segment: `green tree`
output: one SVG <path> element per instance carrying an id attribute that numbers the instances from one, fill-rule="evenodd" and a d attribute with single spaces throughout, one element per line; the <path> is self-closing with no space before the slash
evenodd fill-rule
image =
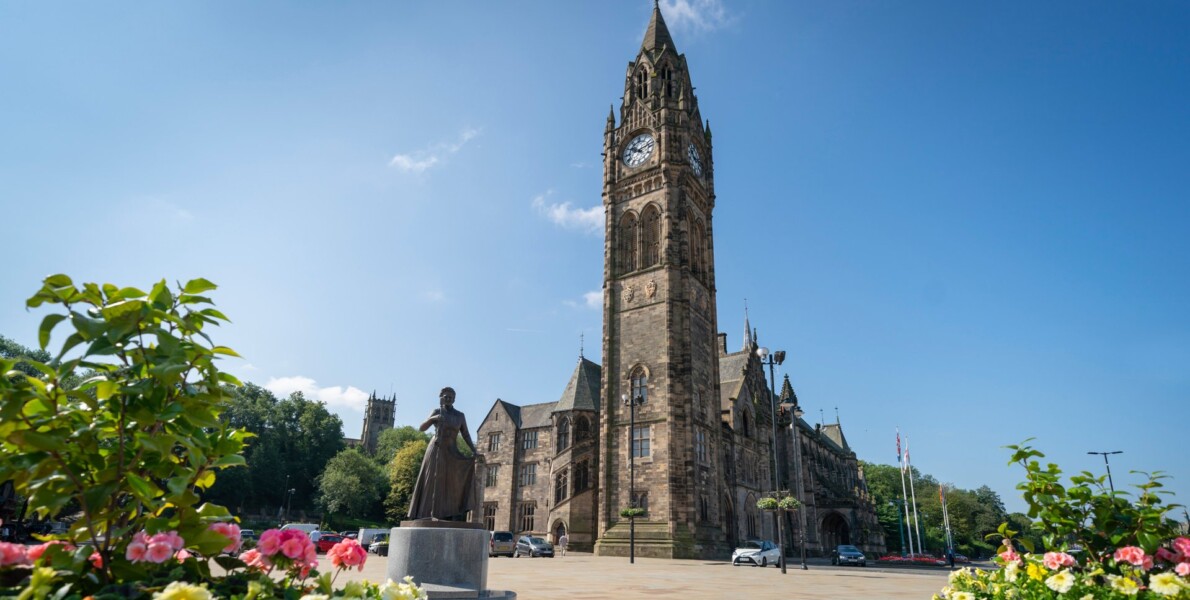
<path id="1" fill-rule="evenodd" d="M 319 502 L 329 513 L 338 513 L 357 518 L 378 517 L 382 511 L 381 503 L 388 488 L 388 480 L 382 467 L 355 448 L 349 448 L 340 452 L 329 461 L 318 479 L 319 489 Z"/>
<path id="2" fill-rule="evenodd" d="M 416 427 L 406 425 L 385 430 L 380 433 L 377 440 L 377 445 L 374 455 L 375 460 L 383 465 L 387 465 L 404 446 L 410 442 L 419 440 L 428 442 L 430 437 L 427 433 L 419 431 Z"/>
<path id="3" fill-rule="evenodd" d="M 412 496 L 413 489 L 416 482 L 428 443 L 421 440 L 416 440 L 405 445 L 394 457 L 388 466 L 388 475 L 390 486 L 389 494 L 385 501 L 386 516 L 393 522 L 399 521 L 406 518 Z"/>

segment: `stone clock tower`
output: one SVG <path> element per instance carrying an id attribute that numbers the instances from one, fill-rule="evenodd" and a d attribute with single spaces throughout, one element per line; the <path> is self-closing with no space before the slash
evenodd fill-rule
<path id="1" fill-rule="evenodd" d="M 618 121 L 614 111 L 608 115 L 604 136 L 604 173 L 605 241 L 602 400 L 597 554 L 628 555 L 629 523 L 619 512 L 632 505 L 646 510 L 636 521 L 636 552 L 644 557 L 722 557 L 728 546 L 724 529 L 729 513 L 723 497 L 719 381 L 712 216 L 715 200 L 713 155 L 709 125 L 704 128 L 684 55 L 678 54 L 656 3 L 637 59 L 628 64 Z M 631 430 L 629 408 L 622 398 L 641 398 Z M 636 468 L 630 482 L 630 455 Z"/>

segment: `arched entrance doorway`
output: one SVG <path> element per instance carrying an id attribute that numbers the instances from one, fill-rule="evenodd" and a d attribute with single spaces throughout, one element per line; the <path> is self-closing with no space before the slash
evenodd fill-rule
<path id="1" fill-rule="evenodd" d="M 556 523 L 552 533 L 553 533 L 553 538 L 552 543 L 558 544 L 561 538 L 566 532 L 566 525 L 560 521 Z"/>
<path id="2" fill-rule="evenodd" d="M 829 552 L 833 550 L 838 545 L 851 543 L 850 534 L 850 528 L 845 518 L 837 512 L 833 512 L 823 517 L 820 529 L 822 542 L 824 551 Z"/>

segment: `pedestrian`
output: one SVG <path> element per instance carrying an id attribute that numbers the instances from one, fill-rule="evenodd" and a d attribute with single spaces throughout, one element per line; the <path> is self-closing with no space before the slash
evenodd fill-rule
<path id="1" fill-rule="evenodd" d="M 566 557 L 566 551 L 569 539 L 567 533 L 563 532 L 558 541 L 558 546 L 562 557 Z"/>

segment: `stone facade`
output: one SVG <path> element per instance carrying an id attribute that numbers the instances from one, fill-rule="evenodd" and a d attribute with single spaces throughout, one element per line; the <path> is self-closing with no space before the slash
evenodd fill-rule
<path id="1" fill-rule="evenodd" d="M 395 396 L 391 398 L 377 397 L 374 391 L 367 401 L 362 432 L 359 444 L 369 454 L 374 453 L 380 433 L 385 430 L 393 428 L 395 423 Z"/>
<path id="2" fill-rule="evenodd" d="M 582 358 L 559 401 L 519 406 L 498 399 L 480 426 L 476 442 L 488 465 L 482 518 L 489 529 L 556 536 L 565 530 L 573 548 L 608 555 L 628 555 L 629 523 L 619 513 L 630 506 L 646 510 L 636 521 L 636 553 L 646 557 L 723 559 L 741 541 L 753 538 L 776 539 L 774 517 L 756 509 L 757 500 L 774 489 L 789 489 L 796 473 L 790 419 L 779 418 L 748 319 L 742 350 L 728 353 L 725 336 L 718 334 L 712 214 L 715 204 L 712 140 L 709 124 L 704 126 L 684 56 L 678 53 L 656 5 L 640 50 L 627 69 L 622 107 L 608 115 L 604 133 L 604 203 L 605 215 L 603 366 Z M 814 554 L 828 554 L 833 544 L 852 542 L 873 553 L 884 552 L 883 542 L 863 477 L 838 425 L 812 428 L 799 418 L 809 551 Z M 792 552 L 799 530 L 786 539 Z M 789 383 L 786 399 L 797 403 Z"/>

